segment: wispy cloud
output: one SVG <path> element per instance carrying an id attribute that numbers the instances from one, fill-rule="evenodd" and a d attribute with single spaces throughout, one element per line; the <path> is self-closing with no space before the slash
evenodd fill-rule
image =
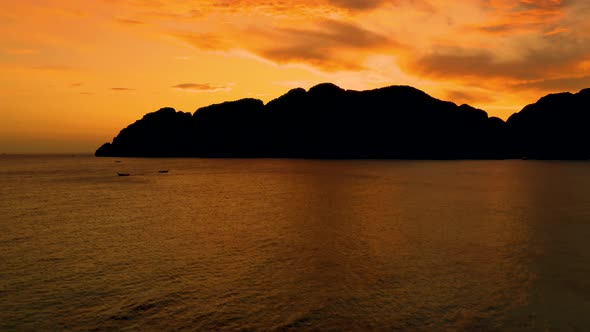
<path id="1" fill-rule="evenodd" d="M 379 33 L 364 28 L 351 23 L 331 20 L 327 20 L 319 23 L 316 27 L 305 29 L 291 28 L 276 30 L 268 34 L 269 40 L 281 40 L 281 43 L 270 43 L 256 52 L 261 55 L 278 63 L 300 62 L 310 64 L 326 70 L 357 70 L 363 68 L 363 60 L 368 54 L 381 48 L 388 48 L 399 45 L 393 40 Z M 264 33 L 262 30 L 257 33 Z"/>
<path id="2" fill-rule="evenodd" d="M 352 10 L 366 10 L 375 8 L 382 4 L 388 2 L 384 0 L 329 0 L 329 3 L 344 8 Z"/>
<path id="3" fill-rule="evenodd" d="M 196 83 L 183 83 L 172 86 L 172 88 L 180 90 L 195 92 L 210 92 L 229 91 L 233 88 L 233 84 L 219 85 L 215 85 L 207 83 L 202 84 Z"/>
<path id="4" fill-rule="evenodd" d="M 590 59 L 590 49 L 586 46 L 590 41 L 590 37 L 582 39 L 559 34 L 550 36 L 537 36 L 535 42 L 525 40 L 521 40 L 521 48 L 511 50 L 515 54 L 508 57 L 504 54 L 507 50 L 500 53 L 495 50 L 491 50 L 472 48 L 458 48 L 444 49 L 412 58 L 407 60 L 406 69 L 418 75 L 438 79 L 464 80 L 465 78 L 482 80 L 491 79 L 503 79 L 509 82 L 557 78 L 578 72 L 586 59 Z"/>
<path id="5" fill-rule="evenodd" d="M 145 22 L 133 19 L 120 18 L 116 18 L 115 21 L 118 23 L 126 25 L 140 25 L 145 24 Z"/>
<path id="6" fill-rule="evenodd" d="M 490 103 L 495 101 L 490 95 L 489 91 L 485 92 L 464 90 L 447 90 L 446 96 L 449 100 L 458 104 L 472 104 L 479 103 L 477 104 L 486 103 Z"/>
<path id="7" fill-rule="evenodd" d="M 116 91 L 123 91 L 121 92 L 130 91 L 134 91 L 136 90 L 132 88 L 122 87 L 112 87 L 111 90 Z"/>
<path id="8" fill-rule="evenodd" d="M 520 83 L 513 85 L 512 88 L 516 90 L 529 89 L 540 91 L 561 92 L 576 92 L 584 88 L 590 87 L 590 75 L 584 76 L 566 77 L 554 79 L 544 79 Z"/>
<path id="9" fill-rule="evenodd" d="M 202 50 L 213 51 L 228 51 L 232 49 L 242 49 L 277 64 L 305 64 L 328 71 L 347 70 L 358 70 L 363 69 L 366 58 L 374 52 L 390 52 L 401 47 L 400 43 L 385 35 L 365 28 L 349 22 L 334 20 L 322 20 L 305 28 L 285 27 L 275 27 L 271 29 L 263 26 L 252 26 L 242 30 L 233 30 L 224 35 L 209 32 L 189 33 L 177 34 L 176 36 Z"/>

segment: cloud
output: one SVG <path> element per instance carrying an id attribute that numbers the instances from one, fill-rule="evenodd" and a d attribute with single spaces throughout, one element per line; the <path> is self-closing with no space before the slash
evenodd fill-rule
<path id="1" fill-rule="evenodd" d="M 558 34 L 570 32 L 571 30 L 567 28 L 560 27 L 556 27 L 551 30 L 546 31 L 544 34 L 549 36 L 553 35 L 557 35 Z"/>
<path id="2" fill-rule="evenodd" d="M 123 91 L 121 92 L 128 91 L 135 91 L 135 89 L 124 87 L 112 87 L 111 90 L 116 91 Z"/>
<path id="3" fill-rule="evenodd" d="M 583 38 L 575 37 L 565 34 L 555 34 L 515 40 L 515 44 L 501 50 L 495 50 L 476 48 L 461 48 L 457 47 L 430 53 L 406 60 L 405 67 L 409 71 L 421 76 L 439 79 L 447 79 L 462 80 L 466 78 L 470 79 L 505 79 L 511 83 L 515 81 L 527 81 L 563 77 L 565 73 L 574 73 L 578 71 L 584 62 L 590 59 L 590 48 L 586 46 L 590 41 L 590 36 Z M 509 52 L 510 56 L 505 56 Z"/>
<path id="4" fill-rule="evenodd" d="M 522 89 L 543 91 L 560 92 L 576 92 L 584 88 L 590 87 L 590 75 L 585 76 L 577 77 L 568 77 L 553 79 L 545 79 L 521 83 L 513 85 L 512 84 L 512 88 L 516 90 L 522 90 Z"/>
<path id="5" fill-rule="evenodd" d="M 182 83 L 184 84 L 179 84 L 172 86 L 172 88 L 180 90 L 195 92 L 211 92 L 230 91 L 234 84 L 218 85 L 214 85 L 207 83 L 202 84 L 196 83 Z"/>
<path id="6" fill-rule="evenodd" d="M 490 97 L 489 93 L 476 91 L 462 90 L 448 90 L 446 93 L 446 98 L 451 101 L 458 104 L 467 104 L 486 103 L 490 103 L 496 101 Z"/>
<path id="7" fill-rule="evenodd" d="M 210 1 L 202 0 L 203 4 L 201 6 L 205 8 L 210 7 L 218 10 L 235 11 L 242 11 L 240 10 L 255 8 L 259 10 L 274 11 L 280 11 L 284 12 L 293 10 L 298 11 L 302 10 L 307 11 L 326 8 L 335 9 L 342 9 L 346 11 L 355 11 L 362 12 L 372 10 L 388 4 L 397 6 L 407 4 L 418 7 L 422 9 L 431 9 L 432 7 L 428 0 L 309 0 L 305 1 L 297 0 L 216 0 Z"/>
<path id="8" fill-rule="evenodd" d="M 500 62 L 496 60 L 491 52 L 476 50 L 464 50 L 459 49 L 451 51 L 428 54 L 409 60 L 406 65 L 406 69 L 415 74 L 436 79 L 495 78 L 507 78 L 514 77 L 524 79 L 532 79 L 537 77 L 540 73 L 530 71 L 525 67 L 521 66 L 522 61 L 512 62 Z"/>
<path id="9" fill-rule="evenodd" d="M 378 50 L 390 52 L 395 49 L 401 47 L 399 43 L 384 35 L 348 22 L 333 20 L 323 20 L 306 28 L 278 27 L 270 29 L 266 27 L 253 27 L 240 31 L 231 31 L 228 36 L 205 32 L 196 34 L 181 34 L 176 36 L 202 50 L 228 51 L 232 49 L 242 49 L 278 64 L 307 64 L 327 71 L 348 70 L 359 70 L 364 68 L 364 62 L 369 55 Z"/>
<path id="10" fill-rule="evenodd" d="M 336 6 L 348 9 L 355 10 L 364 10 L 373 9 L 387 2 L 383 0 L 329 0 L 329 4 L 330 3 Z"/>
<path id="11" fill-rule="evenodd" d="M 276 30 L 268 36 L 273 40 L 281 40 L 281 43 L 269 43 L 255 52 L 259 55 L 278 63 L 290 63 L 297 62 L 310 64 L 329 71 L 334 70 L 358 70 L 363 68 L 363 59 L 367 54 L 369 50 L 396 44 L 384 36 L 349 23 L 334 21 L 324 21 L 315 29 L 298 29 L 292 28 Z"/>
<path id="12" fill-rule="evenodd" d="M 496 0 L 490 0 L 485 3 L 484 8 L 493 13 L 490 19 L 475 28 L 483 32 L 493 34 L 503 34 L 536 33 L 540 31 L 555 31 L 559 23 L 566 15 L 566 10 L 573 1 L 571 0 L 514 0 L 510 1 Z"/>
<path id="13" fill-rule="evenodd" d="M 126 25 L 140 25 L 145 24 L 145 22 L 137 20 L 132 19 L 118 18 L 114 20 L 118 23 Z"/>
<path id="14" fill-rule="evenodd" d="M 224 51 L 229 49 L 233 43 L 228 43 L 228 38 L 222 38 L 222 37 L 212 33 L 181 33 L 174 36 L 198 48 L 203 50 L 216 51 Z"/>

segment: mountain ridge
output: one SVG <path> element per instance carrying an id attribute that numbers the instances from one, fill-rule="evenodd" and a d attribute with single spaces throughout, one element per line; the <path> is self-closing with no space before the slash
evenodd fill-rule
<path id="1" fill-rule="evenodd" d="M 585 89 L 575 94 L 569 93 L 550 94 L 527 106 L 504 121 L 496 117 L 490 117 L 485 111 L 466 104 L 458 105 L 452 102 L 437 99 L 411 86 L 397 85 L 362 91 L 343 89 L 331 83 L 321 83 L 309 89 L 295 88 L 265 104 L 261 100 L 247 98 L 215 104 L 199 108 L 193 113 L 178 112 L 172 108 L 164 108 L 148 114 L 125 128 L 109 143 L 104 144 L 96 151 L 95 156 L 140 157 L 245 157 L 347 159 L 503 159 L 521 158 L 542 159 L 588 159 L 590 155 L 583 132 L 589 120 L 590 89 Z"/>

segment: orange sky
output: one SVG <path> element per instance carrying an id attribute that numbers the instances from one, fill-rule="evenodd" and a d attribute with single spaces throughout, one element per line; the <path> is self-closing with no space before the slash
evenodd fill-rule
<path id="1" fill-rule="evenodd" d="M 295 87 L 308 88 L 320 82 L 333 82 L 346 89 L 366 89 L 399 84 L 416 86 L 435 97 L 473 105 L 505 119 L 512 113 L 550 92 L 577 91 L 590 85 L 590 2 L 586 0 L 259 0 L 83 0 L 0 0 L 0 82 L 1 92 L 0 152 L 92 152 L 103 143 L 112 139 L 121 129 L 147 113 L 166 106 L 193 113 L 199 106 L 251 96 L 267 101 Z"/>

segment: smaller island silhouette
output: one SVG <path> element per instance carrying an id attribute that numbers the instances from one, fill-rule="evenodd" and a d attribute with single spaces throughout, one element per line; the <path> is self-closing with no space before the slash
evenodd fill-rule
<path id="1" fill-rule="evenodd" d="M 417 159 L 440 160 L 463 159 L 553 159 L 574 160 L 589 159 L 587 127 L 590 114 L 590 88 L 575 94 L 569 93 L 550 94 L 509 117 L 506 122 L 479 109 L 433 98 L 424 92 L 409 86 L 393 86 L 364 91 L 345 90 L 331 83 L 322 83 L 307 90 L 296 88 L 266 104 L 256 99 L 244 99 L 212 105 L 198 109 L 194 114 L 176 111 L 172 108 L 164 108 L 149 114 L 122 130 L 112 141 L 101 146 L 94 154 L 99 157 L 194 157 L 217 158 L 299 158 L 322 159 Z"/>

